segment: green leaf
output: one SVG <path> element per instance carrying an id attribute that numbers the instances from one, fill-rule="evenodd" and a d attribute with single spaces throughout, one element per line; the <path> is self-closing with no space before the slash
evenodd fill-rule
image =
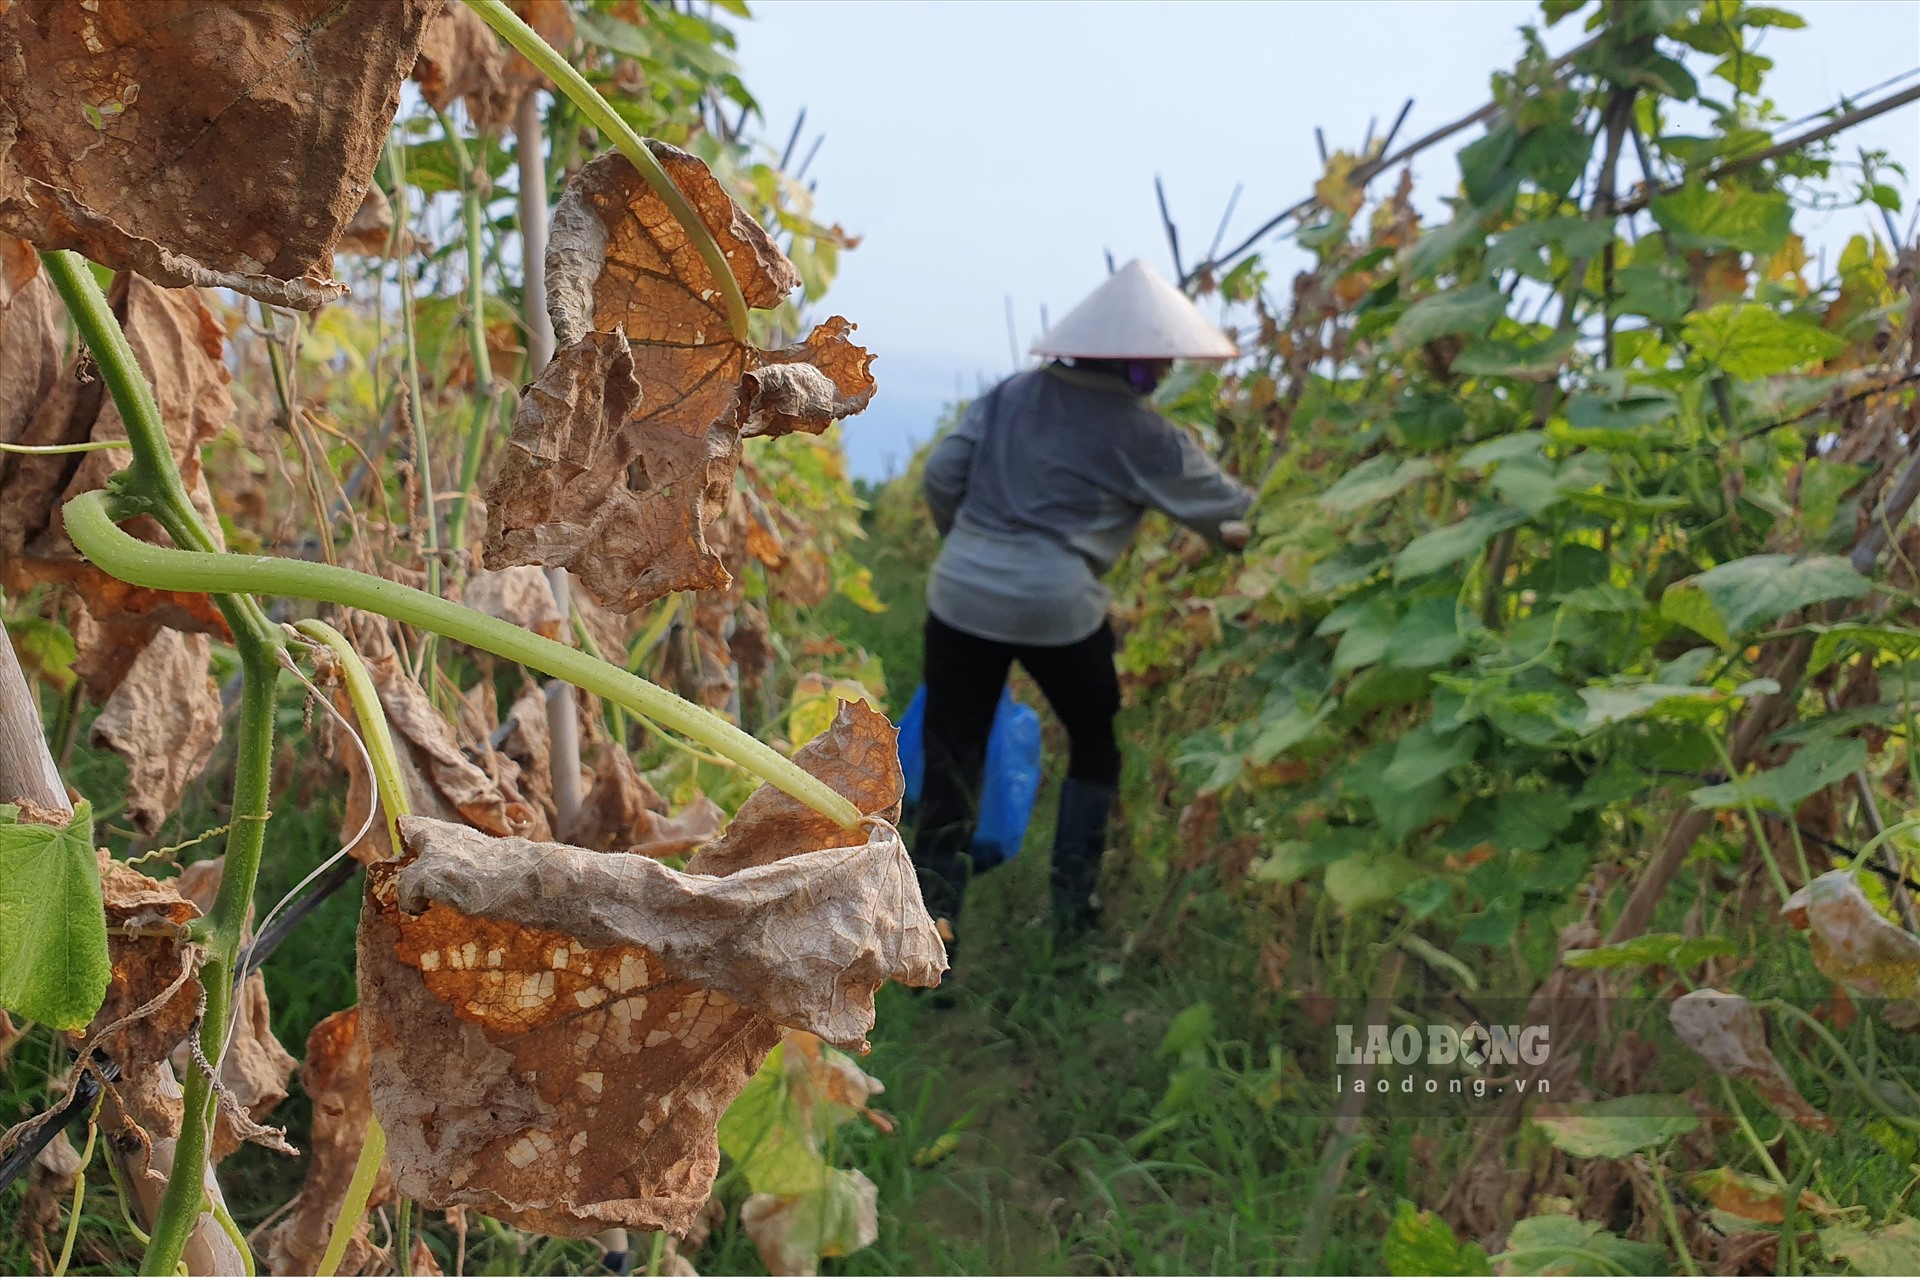
<path id="1" fill-rule="evenodd" d="M 1438 337 L 1450 334 L 1485 335 L 1505 312 L 1507 299 L 1485 282 L 1458 287 L 1420 300 L 1409 307 L 1396 324 L 1391 335 L 1393 344 L 1400 350 L 1410 350 Z"/>
<path id="2" fill-rule="evenodd" d="M 720 1147 L 743 1172 L 750 1189 L 757 1193 L 796 1195 L 819 1191 L 826 1186 L 832 1171 L 824 1160 L 813 1120 L 804 1113 L 785 1076 L 784 1045 L 777 1045 L 722 1117 L 717 1130 Z"/>
<path id="3" fill-rule="evenodd" d="M 1668 391 L 1652 388 L 1636 387 L 1621 395 L 1611 396 L 1585 392 L 1570 397 L 1566 410 L 1567 423 L 1576 428 L 1592 428 L 1612 430 L 1632 429 L 1660 424 L 1676 416 L 1680 407 L 1677 397 Z"/>
<path id="4" fill-rule="evenodd" d="M 1214 1033 L 1216 1022 L 1213 1008 L 1208 1002 L 1200 1001 L 1185 1008 L 1173 1019 L 1159 1047 L 1161 1056 L 1180 1059 L 1195 1051 L 1203 1051 Z"/>
<path id="5" fill-rule="evenodd" d="M 1400 855 L 1386 852 L 1368 852 L 1349 856 L 1328 866 L 1325 875 L 1325 885 L 1328 895 L 1341 910 L 1348 913 L 1392 899 L 1403 889 L 1423 877 L 1424 873 L 1408 859 Z"/>
<path id="6" fill-rule="evenodd" d="M 1475 445 L 1459 457 L 1456 465 L 1467 470 L 1483 470 L 1492 465 L 1517 459 L 1539 457 L 1547 440 L 1543 432 L 1530 430 L 1492 438 Z"/>
<path id="7" fill-rule="evenodd" d="M 1500 895 L 1488 903 L 1486 908 L 1466 918 L 1456 936 L 1458 945 L 1475 945 L 1502 949 L 1510 944 L 1517 930 L 1521 912 L 1522 900 L 1518 893 Z"/>
<path id="8" fill-rule="evenodd" d="M 1442 666 L 1452 661 L 1464 648 L 1465 641 L 1458 629 L 1455 596 L 1426 597 L 1414 602 L 1394 626 L 1381 659 L 1389 665 L 1415 669 Z"/>
<path id="9" fill-rule="evenodd" d="M 1545 1132 L 1554 1146 L 1574 1156 L 1584 1158 L 1618 1158 L 1659 1145 L 1698 1127 L 1699 1119 L 1686 1099 L 1675 1095 L 1635 1095 L 1598 1102 L 1542 1106 L 1535 1110 L 1531 1121 Z"/>
<path id="10" fill-rule="evenodd" d="M 1711 190 L 1699 184 L 1690 184 L 1679 191 L 1653 199 L 1649 211 L 1677 249 L 1732 249 L 1755 254 L 1771 254 L 1783 246 L 1791 232 L 1791 207 L 1786 193 L 1748 191 L 1730 187 Z"/>
<path id="11" fill-rule="evenodd" d="M 1764 304 L 1744 303 L 1723 303 L 1689 317 L 1682 333 L 1699 357 L 1736 378 L 1751 379 L 1786 373 L 1812 362 L 1831 358 L 1845 349 L 1845 339 L 1806 320 L 1780 314 Z"/>
<path id="12" fill-rule="evenodd" d="M 1825 534 L 1834 524 L 1842 499 L 1872 473 L 1872 468 L 1863 465 L 1844 463 L 1817 457 L 1806 460 L 1802 465 L 1798 494 L 1800 510 L 1809 535 L 1816 538 Z"/>
<path id="13" fill-rule="evenodd" d="M 1724 647 L 1732 647 L 1732 638 L 1813 604 L 1836 599 L 1856 599 L 1867 594 L 1871 584 L 1840 556 L 1815 556 L 1797 560 L 1786 554 L 1761 554 L 1727 562 L 1676 584 L 1662 598 L 1661 613 Z M 1698 597 L 1703 598 L 1711 611 L 1701 610 Z"/>
<path id="14" fill-rule="evenodd" d="M 1868 752 L 1865 743 L 1857 739 L 1830 739 L 1805 744 L 1783 765 L 1735 781 L 1693 790 L 1689 795 L 1696 809 L 1740 809 L 1749 798 L 1757 807 L 1791 815 L 1802 800 L 1852 775 L 1865 764 Z"/>
<path id="15" fill-rule="evenodd" d="M 1518 1221 L 1509 1234 L 1506 1251 L 1491 1260 L 1507 1274 L 1555 1275 L 1594 1275 L 1601 1274 L 1654 1275 L 1668 1271 L 1662 1250 L 1653 1246 L 1624 1240 L 1599 1226 L 1564 1214 L 1546 1214 Z"/>
<path id="16" fill-rule="evenodd" d="M 1400 1200 L 1382 1243 L 1382 1258 L 1389 1274 L 1399 1276 L 1444 1275 L 1489 1275 L 1490 1271 L 1485 1251 L 1474 1241 L 1461 1242 L 1436 1213 L 1419 1209 L 1409 1201 Z"/>
<path id="17" fill-rule="evenodd" d="M 1390 597 L 1376 595 L 1360 603 L 1350 619 L 1342 619 L 1342 633 L 1333 657 L 1332 670 L 1336 677 L 1381 660 L 1391 639 L 1396 617 L 1396 604 Z M 1332 623 L 1342 611 L 1337 609 L 1327 620 Z"/>
<path id="18" fill-rule="evenodd" d="M 1869 624 L 1844 623 L 1831 626 L 1813 626 L 1816 637 L 1808 659 L 1807 677 L 1811 678 L 1818 675 L 1840 658 L 1856 652 L 1890 653 L 1904 660 L 1920 655 L 1920 632 L 1894 627 Z"/>
<path id="19" fill-rule="evenodd" d="M 1452 367 L 1457 374 L 1504 377 L 1527 381 L 1544 381 L 1553 377 L 1564 364 L 1580 336 L 1577 330 L 1559 331 L 1538 343 L 1520 343 L 1504 340 L 1484 340 L 1469 346 L 1455 358 Z"/>
<path id="20" fill-rule="evenodd" d="M 1749 50 L 1743 50 L 1728 55 L 1715 65 L 1711 74 L 1724 80 L 1742 94 L 1754 94 L 1759 92 L 1766 72 L 1775 65 L 1771 59 Z"/>
<path id="21" fill-rule="evenodd" d="M 1409 283 L 1430 278 L 1468 246 L 1476 246 L 1482 242 L 1488 211 L 1480 208 L 1467 208 L 1458 211 L 1452 221 L 1424 233 L 1407 253 L 1403 270 L 1403 280 Z"/>
<path id="22" fill-rule="evenodd" d="M 60 1030 L 83 1029 L 102 1005 L 112 977 L 99 865 L 93 842 L 91 805 L 82 800 L 65 828 L 21 822 L 17 806 L 0 804 L 0 1008 Z"/>
<path id="23" fill-rule="evenodd" d="M 1622 686 L 1595 685 L 1579 689 L 1580 696 L 1588 706 L 1582 729 L 1590 730 L 1638 717 L 1656 708 L 1670 713 L 1675 709 L 1671 704 L 1679 700 L 1718 702 L 1719 694 L 1711 688 L 1648 683 Z"/>
<path id="24" fill-rule="evenodd" d="M 1614 219 L 1593 220 L 1577 217 L 1559 217 L 1521 224 L 1501 233 L 1489 246 L 1486 265 L 1490 271 L 1512 270 L 1544 282 L 1553 282 L 1556 273 L 1546 251 L 1555 248 L 1567 259 L 1589 259 L 1599 254 L 1613 238 Z"/>
<path id="25" fill-rule="evenodd" d="M 1391 548 L 1380 542 L 1346 543 L 1326 559 L 1314 564 L 1308 575 L 1307 589 L 1312 595 L 1325 596 L 1347 587 L 1363 582 L 1385 567 L 1391 556 Z"/>
<path id="26" fill-rule="evenodd" d="M 1711 958 L 1738 954 L 1738 948 L 1729 940 L 1719 937 L 1687 938 L 1675 933 L 1646 934 L 1622 943 L 1590 949 L 1572 949 L 1564 953 L 1563 962 L 1571 967 L 1585 969 L 1614 969 L 1658 966 L 1681 971 L 1691 969 Z"/>
<path id="27" fill-rule="evenodd" d="M 1459 522 L 1420 535 L 1403 548 L 1394 561 L 1395 581 L 1403 581 L 1437 571 L 1453 563 L 1477 555 L 1491 538 L 1526 521 L 1526 513 L 1511 507 L 1499 506 L 1484 510 Z"/>
<path id="28" fill-rule="evenodd" d="M 1472 726 L 1446 734 L 1438 733 L 1429 722 L 1402 736 L 1395 744 L 1392 759 L 1380 777 L 1382 786 L 1390 791 L 1407 792 L 1442 778 L 1451 769 L 1470 763 L 1477 755 L 1482 739 L 1482 731 Z"/>
<path id="29" fill-rule="evenodd" d="M 1298 706 L 1289 707 L 1278 716 L 1261 719 L 1257 733 L 1247 751 L 1247 759 L 1256 766 L 1266 765 L 1280 755 L 1310 738 L 1331 712 L 1334 704 L 1330 702 L 1312 711 Z"/>
<path id="30" fill-rule="evenodd" d="M 1435 465 L 1427 459 L 1396 460 L 1393 456 L 1384 454 L 1368 460 L 1347 473 L 1321 496 L 1320 505 L 1332 514 L 1344 514 L 1377 505 L 1419 480 L 1435 473 Z"/>
<path id="31" fill-rule="evenodd" d="M 1692 303 L 1693 291 L 1688 281 L 1669 264 L 1662 262 L 1630 264 L 1616 272 L 1613 308 L 1616 313 L 1643 316 L 1662 324 L 1677 324 L 1687 315 Z"/>

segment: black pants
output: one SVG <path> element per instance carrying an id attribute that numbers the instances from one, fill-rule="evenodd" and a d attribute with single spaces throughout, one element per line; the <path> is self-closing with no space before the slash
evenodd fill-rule
<path id="1" fill-rule="evenodd" d="M 1122 762 L 1113 726 L 1120 706 L 1120 691 L 1114 663 L 1115 639 L 1108 623 L 1078 643 L 1061 646 L 1014 645 L 973 636 L 928 615 L 925 632 L 924 783 L 912 851 L 930 913 L 956 919 L 968 871 L 967 854 L 978 809 L 987 744 L 998 703 L 1012 663 L 1017 660 L 1037 684 L 1068 733 L 1070 747 L 1068 778 L 1110 788 L 1118 784 Z"/>

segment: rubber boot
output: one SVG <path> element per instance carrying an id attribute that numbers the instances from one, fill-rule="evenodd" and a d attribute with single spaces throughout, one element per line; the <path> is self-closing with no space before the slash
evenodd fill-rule
<path id="1" fill-rule="evenodd" d="M 1051 865 L 1051 895 L 1055 925 L 1068 932 L 1090 928 L 1097 920 L 1094 897 L 1107 840 L 1109 823 L 1117 791 L 1115 786 L 1069 778 L 1062 787 Z"/>

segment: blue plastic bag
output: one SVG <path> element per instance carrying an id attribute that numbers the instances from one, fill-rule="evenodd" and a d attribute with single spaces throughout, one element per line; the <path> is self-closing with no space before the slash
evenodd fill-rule
<path id="1" fill-rule="evenodd" d="M 986 870 L 1015 856 L 1022 846 L 1040 784 L 1041 734 L 1038 712 L 1014 699 L 1010 689 L 1004 687 L 988 740 L 979 811 L 971 851 L 976 870 Z M 905 780 L 905 799 L 910 806 L 919 804 L 923 787 L 925 760 L 923 738 L 926 692 L 924 685 L 917 690 L 899 724 L 898 749 Z"/>

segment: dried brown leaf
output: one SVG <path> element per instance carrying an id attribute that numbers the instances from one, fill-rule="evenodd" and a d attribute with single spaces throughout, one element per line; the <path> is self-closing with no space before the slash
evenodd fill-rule
<path id="1" fill-rule="evenodd" d="M 234 412 L 223 355 L 224 332 L 198 289 L 163 290 L 138 276 L 117 276 L 108 300 L 154 393 L 174 455 L 192 498 L 211 528 L 218 524 L 203 478 L 199 449 L 229 422 Z M 59 505 L 81 493 L 103 487 L 110 475 L 130 465 L 131 453 L 123 448 L 77 456 L 0 456 L 0 475 L 10 501 L 0 511 L 0 554 L 77 559 L 59 523 Z M 84 378 L 76 362 L 40 405 L 21 440 L 34 446 L 125 440 L 128 434 L 116 408 L 96 378 Z M 142 519 L 131 524 L 132 531 L 157 542 L 162 537 L 156 524 Z"/>
<path id="2" fill-rule="evenodd" d="M 474 743 L 472 754 L 488 762 L 489 769 L 477 765 L 456 739 L 454 727 L 432 704 L 424 690 L 407 675 L 380 619 L 358 614 L 351 625 L 353 639 L 375 685 L 397 745 L 403 745 L 402 762 L 413 810 L 465 821 L 485 833 L 502 836 L 530 834 L 539 815 L 505 780 L 503 767 L 512 765 L 483 742 Z M 385 836 L 383 825 L 373 833 L 383 848 Z M 345 754 L 357 762 L 358 755 L 349 748 Z"/>
<path id="3" fill-rule="evenodd" d="M 13 237 L 0 237 L 0 352 L 6 353 L 0 364 L 0 444 L 19 441 L 38 406 L 52 393 L 65 356 L 56 295 L 42 272 L 31 244 Z"/>
<path id="4" fill-rule="evenodd" d="M 429 23 L 422 38 L 411 75 L 420 87 L 422 98 L 435 110 L 444 111 L 457 99 L 464 99 L 474 123 L 484 129 L 509 119 L 517 95 L 510 95 L 503 74 L 507 59 L 499 40 L 478 14 L 462 3 L 448 5 Z"/>
<path id="5" fill-rule="evenodd" d="M 89 1040 L 109 1026 L 156 1000 L 179 980 L 183 966 L 192 964 L 192 951 L 179 938 L 168 936 L 199 916 L 198 908 L 178 892 L 177 884 L 153 880 L 100 849 L 98 855 L 106 917 L 110 928 L 109 951 L 113 974 L 104 1003 L 82 1038 Z M 141 1064 L 164 1061 L 187 1032 L 198 1012 L 198 982 L 189 978 L 159 1009 L 106 1036 L 99 1048 L 126 1071 Z M 127 930 L 146 930 L 144 934 L 129 934 Z"/>
<path id="6" fill-rule="evenodd" d="M 509 6 L 554 49 L 564 54 L 574 39 L 575 23 L 567 0 L 508 0 Z M 517 51 L 510 51 L 504 75 L 509 84 L 521 89 L 552 88 L 550 82 Z"/>
<path id="7" fill-rule="evenodd" d="M 78 650 L 75 666 L 93 697 L 104 701 L 117 690 L 132 664 L 163 626 L 227 636 L 225 623 L 206 597 L 128 587 L 80 560 L 63 533 L 58 509 L 66 500 L 102 485 L 131 459 L 124 449 L 111 449 L 78 457 L 0 455 L 0 486 L 9 500 L 0 507 L 0 582 L 16 592 L 37 584 L 58 582 L 73 588 L 87 608 L 68 615 Z M 223 357 L 223 331 L 198 290 L 162 290 L 137 277 L 122 275 L 110 291 L 110 303 L 155 394 L 181 474 L 210 528 L 219 528 L 201 469 L 200 448 L 229 422 L 233 409 Z M 76 363 L 40 403 L 22 438 L 27 443 L 43 445 L 126 439 L 125 425 L 97 379 L 81 382 Z M 143 518 L 129 523 L 128 530 L 150 541 L 165 541 L 157 524 Z"/>
<path id="8" fill-rule="evenodd" d="M 281 306 L 314 307 L 346 292 L 327 275 L 334 242 L 360 205 L 426 24 L 442 0 L 344 4 L 334 0 L 254 0 L 241 6 L 204 0 L 112 0 L 84 5 L 58 0 L 19 0 L 0 10 L 0 230 L 51 248 L 77 249 L 93 260 L 169 285 L 223 286 Z"/>
<path id="9" fill-rule="evenodd" d="M 345 1197 L 372 1115 L 369 1047 L 360 1030 L 360 1010 L 352 1008 L 325 1017 L 310 1033 L 300 1071 L 303 1090 L 312 1102 L 310 1154 L 304 1181 L 285 1218 L 267 1237 L 264 1251 L 273 1275 L 314 1275 Z M 374 1253 L 364 1222 L 357 1227 L 341 1272 L 355 1275 Z M 392 1197 L 391 1171 L 383 1165 L 368 1204 L 377 1204 Z"/>
<path id="10" fill-rule="evenodd" d="M 806 744 L 793 759 L 865 813 L 896 820 L 904 787 L 893 725 L 865 703 L 842 703 L 828 731 Z M 834 822 L 770 785 L 762 785 L 751 795 L 719 838 L 700 849 L 688 863 L 690 873 L 726 876 L 803 852 L 836 847 L 846 835 Z"/>
<path id="11" fill-rule="evenodd" d="M 614 154 L 585 165 L 556 209 L 548 256 L 550 310 L 564 347 L 522 404 L 506 459 L 488 495 L 487 564 L 531 564 L 568 567 L 593 597 L 626 613 L 668 592 L 724 587 L 729 574 L 705 533 L 727 510 L 742 436 L 824 430 L 834 418 L 860 412 L 873 395 L 869 354 L 850 343 L 848 322 L 832 318 L 800 345 L 771 353 L 733 340 L 717 283 L 669 211 L 624 158 Z M 798 274 L 772 241 L 695 158 L 655 142 L 652 149 L 726 253 L 749 306 L 772 308 L 798 283 Z"/>
<path id="12" fill-rule="evenodd" d="M 150 836 L 175 809 L 187 786 L 201 773 L 221 736 L 221 699 L 209 672 L 212 645 L 208 637 L 164 629 L 140 654 L 93 724 L 93 741 L 113 749 L 128 762 L 126 811 L 138 829 Z"/>
<path id="13" fill-rule="evenodd" d="M 408 255 L 418 248 L 417 240 L 410 231 L 404 230 L 395 236 L 392 204 L 377 183 L 368 186 L 360 206 L 343 230 L 335 251 L 381 258 Z"/>
<path id="14" fill-rule="evenodd" d="M 1702 987 L 1676 999 L 1669 1010 L 1670 1021 L 1677 1035 L 1721 1075 L 1747 1079 L 1781 1116 L 1805 1127 L 1832 1132 L 1834 1122 L 1807 1102 L 1768 1047 L 1761 1018 L 1744 996 Z"/>
<path id="15" fill-rule="evenodd" d="M 63 1236 L 62 1227 L 64 1212 L 73 1199 L 75 1177 L 82 1169 L 79 1155 L 64 1132 L 60 1132 L 36 1155 L 29 1166 L 26 1190 L 21 1198 L 15 1227 L 19 1238 L 25 1242 L 35 1274 L 52 1275 Z"/>
<path id="16" fill-rule="evenodd" d="M 721 831 L 728 819 L 723 809 L 703 793 L 696 793 L 693 799 L 672 816 L 649 812 L 643 815 L 639 825 L 629 838 L 627 851 L 632 854 L 656 858 L 678 857 L 711 839 Z"/>
<path id="17" fill-rule="evenodd" d="M 667 803 L 651 785 L 638 775 L 626 750 L 614 742 L 602 743 L 597 756 L 592 784 L 582 800 L 573 825 L 562 834 L 568 844 L 599 851 L 624 850 L 634 842 L 634 835 L 649 818 L 666 813 Z"/>
<path id="18" fill-rule="evenodd" d="M 1794 893 L 1783 906 L 1782 912 L 1795 927 L 1809 930 L 1809 944 L 1817 969 L 1859 996 L 1897 1000 L 1920 995 L 1920 939 L 1883 918 L 1859 888 L 1850 870 L 1836 870 L 1819 876 Z"/>
<path id="19" fill-rule="evenodd" d="M 514 566 L 498 571 L 479 570 L 473 573 L 462 589 L 461 599 L 467 606 L 551 639 L 558 639 L 567 623 L 544 572 L 536 566 Z"/>
<path id="20" fill-rule="evenodd" d="M 723 879 L 676 872 L 651 859 L 485 836 L 451 824 L 411 817 L 401 821 L 410 863 L 371 866 L 360 943 L 360 970 L 373 1063 L 374 1097 L 401 1189 L 430 1205 L 468 1205 L 531 1230 L 577 1234 L 617 1225 L 684 1231 L 702 1209 L 719 1162 L 714 1126 L 788 1024 L 837 1043 L 862 1046 L 873 1017 L 873 993 L 888 978 L 925 986 L 935 982 L 945 960 L 897 833 L 881 825 L 863 844 L 815 849 Z"/>
<path id="21" fill-rule="evenodd" d="M 1749 1222 L 1765 1224 L 1781 1224 L 1784 1220 L 1787 1189 L 1766 1179 L 1743 1173 L 1728 1167 L 1720 1167 L 1695 1173 L 1688 1181 L 1692 1189 L 1706 1198 L 1714 1208 Z M 1801 1191 L 1798 1203 L 1799 1212 L 1827 1218 L 1839 1216 L 1839 1209 L 1812 1190 Z"/>
<path id="22" fill-rule="evenodd" d="M 499 750 L 519 768 L 521 792 L 544 820 L 546 828 L 551 832 L 558 821 L 558 812 L 553 792 L 546 696 L 538 687 L 529 687 L 510 707 L 508 717 L 511 727 L 501 741 Z"/>

